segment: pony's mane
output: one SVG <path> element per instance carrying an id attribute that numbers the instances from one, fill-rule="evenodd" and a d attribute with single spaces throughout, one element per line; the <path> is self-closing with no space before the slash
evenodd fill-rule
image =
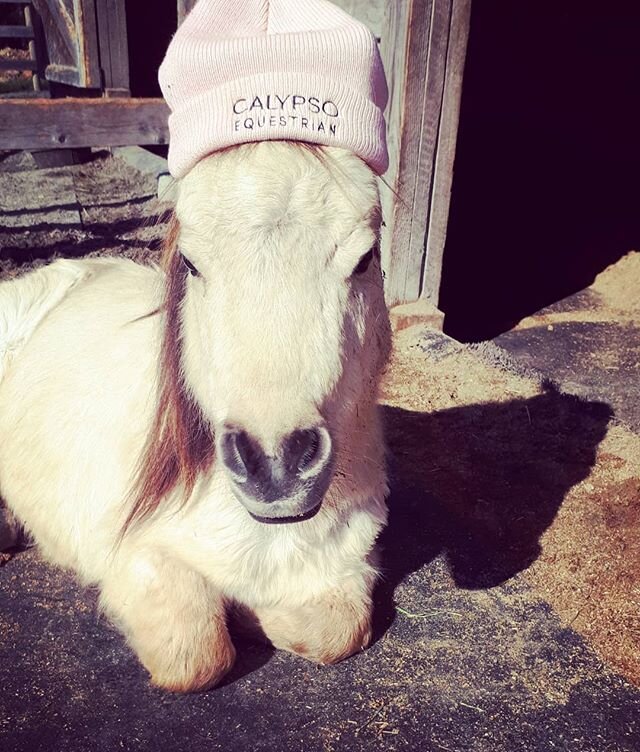
<path id="1" fill-rule="evenodd" d="M 162 265 L 165 271 L 165 284 L 164 303 L 159 311 L 164 311 L 165 319 L 158 371 L 158 397 L 155 417 L 143 451 L 129 496 L 130 511 L 122 530 L 123 535 L 135 523 L 145 519 L 157 510 L 163 499 L 173 490 L 180 486 L 183 504 L 189 498 L 200 472 L 209 468 L 214 460 L 214 439 L 212 431 L 185 384 L 182 363 L 181 310 L 189 271 L 181 260 L 178 248 L 179 224 L 175 214 L 171 217 L 165 242 Z"/>

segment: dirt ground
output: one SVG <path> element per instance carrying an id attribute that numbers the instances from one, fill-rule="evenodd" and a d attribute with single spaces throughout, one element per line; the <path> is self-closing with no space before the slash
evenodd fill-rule
<path id="1" fill-rule="evenodd" d="M 180 749 L 188 733 L 191 749 L 371 749 L 475 750 L 482 752 L 569 750 L 573 752 L 638 752 L 640 743 L 640 649 L 640 414 L 638 410 L 640 254 L 631 252 L 600 275 L 589 289 L 536 314 L 493 342 L 465 346 L 419 323 L 397 333 L 382 392 L 391 472 L 390 523 L 382 538 L 385 579 L 378 591 L 377 641 L 369 651 L 327 672 L 285 655 L 248 646 L 228 682 L 217 691 L 193 698 L 169 698 L 152 689 L 117 632 L 95 617 L 95 595 L 78 587 L 71 576 L 45 566 L 33 549 L 18 554 L 0 570 L 0 679 L 5 691 L 0 703 L 0 739 L 6 730 L 10 749 Z M 7 155 L 0 162 L 0 278 L 8 278 L 49 257 L 116 253 L 147 261 L 156 259 L 169 208 L 155 200 L 156 182 L 104 154 L 81 166 L 35 171 L 28 155 Z"/>
<path id="2" fill-rule="evenodd" d="M 495 584 L 522 570 L 535 591 L 553 606 L 564 622 L 587 638 L 603 660 L 640 686 L 640 437 L 619 421 L 608 403 L 566 395 L 541 374 L 527 373 L 495 346 L 465 347 L 417 327 L 398 333 L 383 395 L 386 403 L 418 414 L 415 432 L 407 436 L 404 422 L 396 439 L 411 446 L 408 466 L 461 524 L 467 527 L 497 571 L 486 583 L 474 573 L 462 571 L 462 578 L 472 587 Z M 629 259 L 623 259 L 621 277 L 627 279 Z M 640 254 L 635 254 L 636 279 L 640 279 Z M 636 389 L 636 383 L 628 381 L 628 389 Z"/>

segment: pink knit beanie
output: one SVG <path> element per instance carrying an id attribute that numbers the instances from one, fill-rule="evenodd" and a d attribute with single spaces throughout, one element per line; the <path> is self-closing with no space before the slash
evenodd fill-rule
<path id="1" fill-rule="evenodd" d="M 343 147 L 356 153 L 380 175 L 387 169 L 388 160 L 383 112 L 387 99 L 386 81 L 375 38 L 368 28 L 326 0 L 199 0 L 171 41 L 159 74 L 161 88 L 172 112 L 169 121 L 170 133 L 169 166 L 172 175 L 178 179 L 207 154 L 234 144 L 264 140 L 296 140 Z"/>

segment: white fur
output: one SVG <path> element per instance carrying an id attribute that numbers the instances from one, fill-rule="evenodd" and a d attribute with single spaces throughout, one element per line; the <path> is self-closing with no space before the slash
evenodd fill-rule
<path id="1" fill-rule="evenodd" d="M 80 262 L 62 260 L 48 268 L 42 268 L 12 282 L 0 284 L 0 381 L 12 356 L 31 335 L 41 321 L 69 292 L 86 274 L 85 266 Z"/>
<path id="2" fill-rule="evenodd" d="M 242 423 L 268 447 L 296 428 L 324 419 L 337 449 L 335 474 L 321 510 L 312 520 L 286 525 L 265 525 L 251 518 L 234 496 L 227 473 L 218 460 L 198 481 L 189 502 L 181 508 L 170 500 L 150 519 L 129 531 L 119 546 L 117 537 L 127 513 L 124 502 L 153 417 L 163 315 L 143 317 L 160 305 L 163 273 L 122 260 L 61 261 L 0 287 L 0 493 L 51 559 L 101 587 L 103 606 L 120 624 L 156 682 L 169 688 L 192 689 L 215 682 L 234 660 L 223 618 L 230 602 L 250 608 L 273 643 L 322 661 L 339 659 L 354 649 L 354 639 L 366 642 L 375 570 L 370 557 L 375 539 L 386 519 L 383 449 L 375 405 L 377 382 L 389 348 L 389 329 L 378 262 L 360 279 L 349 276 L 361 256 L 375 243 L 378 196 L 373 174 L 359 159 L 342 150 L 327 150 L 331 170 L 299 145 L 264 143 L 231 150 L 205 159 L 182 180 L 177 208 L 181 249 L 198 268 L 202 278 L 190 278 L 183 310 L 184 366 L 187 383 L 217 434 L 226 421 Z"/>

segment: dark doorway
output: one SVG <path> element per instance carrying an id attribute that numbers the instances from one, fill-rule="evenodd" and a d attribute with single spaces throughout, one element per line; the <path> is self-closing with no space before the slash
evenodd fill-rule
<path id="1" fill-rule="evenodd" d="M 615 0 L 606 4 L 576 0 L 523 0 L 490 0 L 473 4 L 447 244 L 445 250 L 440 307 L 445 313 L 445 332 L 462 341 L 486 340 L 512 327 L 519 319 L 590 284 L 597 273 L 627 252 L 640 246 L 640 3 Z"/>
<path id="2" fill-rule="evenodd" d="M 177 29 L 177 0 L 155 0 L 151 2 L 141 2 L 137 0 L 126 0 L 126 10 L 129 53 L 131 94 L 137 97 L 156 97 L 161 96 L 157 78 L 158 70 L 172 36 Z"/>

